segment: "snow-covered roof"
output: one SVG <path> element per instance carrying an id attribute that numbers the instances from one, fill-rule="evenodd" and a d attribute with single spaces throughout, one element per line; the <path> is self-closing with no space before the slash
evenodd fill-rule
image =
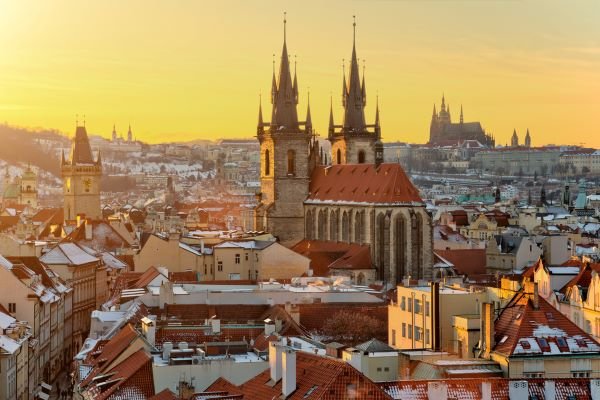
<path id="1" fill-rule="evenodd" d="M 40 260 L 45 263 L 51 265 L 55 264 L 74 265 L 81 265 L 99 261 L 98 259 L 85 251 L 75 243 L 60 243 L 41 257 Z"/>

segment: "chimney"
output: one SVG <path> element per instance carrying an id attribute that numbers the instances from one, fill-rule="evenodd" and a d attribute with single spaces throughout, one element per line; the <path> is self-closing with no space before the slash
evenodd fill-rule
<path id="1" fill-rule="evenodd" d="M 432 349 L 437 352 L 441 351 L 441 334 L 440 311 L 439 288 L 439 282 L 432 282 L 431 286 L 432 312 L 432 317 L 431 321 L 432 325 L 431 329 L 432 331 Z"/>
<path id="2" fill-rule="evenodd" d="M 156 321 L 155 323 L 156 316 L 149 316 L 141 319 L 142 325 L 142 330 L 145 337 L 148 342 L 153 346 L 155 346 Z"/>
<path id="3" fill-rule="evenodd" d="M 430 381 L 427 385 L 427 399 L 444 400 L 448 400 L 448 388 L 447 384 L 442 382 L 436 381 Z"/>
<path id="4" fill-rule="evenodd" d="M 482 381 L 482 386 L 481 391 L 482 395 L 481 399 L 484 400 L 492 400 L 492 391 L 491 382 L 489 381 Z"/>
<path id="5" fill-rule="evenodd" d="M 271 381 L 274 383 L 278 382 L 281 378 L 282 372 L 282 352 L 279 343 L 275 342 L 269 342 L 269 359 L 270 373 Z"/>
<path id="6" fill-rule="evenodd" d="M 89 241 L 92 240 L 93 236 L 93 228 L 92 224 L 91 219 L 87 218 L 84 223 L 85 233 L 85 239 Z"/>
<path id="7" fill-rule="evenodd" d="M 285 348 L 282 352 L 282 393 L 284 398 L 286 398 L 296 390 L 296 351 L 290 348 Z"/>
<path id="8" fill-rule="evenodd" d="M 509 400 L 519 400 L 528 399 L 529 397 L 528 385 L 528 381 L 524 380 L 515 380 L 509 382 Z"/>
<path id="9" fill-rule="evenodd" d="M 173 349 L 173 343 L 171 342 L 164 342 L 162 347 L 163 349 L 163 360 L 167 362 L 169 362 L 171 352 Z"/>
<path id="10" fill-rule="evenodd" d="M 266 319 L 265 321 L 264 330 L 264 334 L 268 336 L 274 333 L 276 329 L 275 328 L 275 324 L 270 319 Z"/>
<path id="11" fill-rule="evenodd" d="M 494 345 L 494 317 L 493 304 L 486 302 L 482 304 L 481 325 L 481 330 L 480 328 L 483 354 L 483 358 L 489 358 L 490 356 L 491 350 Z"/>
<path id="12" fill-rule="evenodd" d="M 555 381 L 553 380 L 544 380 L 544 399 L 547 400 L 556 400 L 556 390 Z"/>
<path id="13" fill-rule="evenodd" d="M 200 250 L 201 254 L 204 254 L 205 247 L 204 240 L 201 240 L 200 243 Z"/>
<path id="14" fill-rule="evenodd" d="M 533 287 L 533 306 L 535 310 L 538 310 L 539 308 L 539 291 L 538 282 L 534 282 Z"/>
<path id="15" fill-rule="evenodd" d="M 210 320 L 211 322 L 211 329 L 213 334 L 218 334 L 221 332 L 220 327 L 221 329 L 220 319 L 217 319 L 215 318 Z"/>
<path id="16" fill-rule="evenodd" d="M 410 286 L 410 281 L 411 277 L 412 276 L 408 275 L 403 278 L 403 286 L 408 287 Z"/>

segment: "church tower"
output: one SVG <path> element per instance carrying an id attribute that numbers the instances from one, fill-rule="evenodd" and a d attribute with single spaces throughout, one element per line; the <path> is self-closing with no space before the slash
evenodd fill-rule
<path id="1" fill-rule="evenodd" d="M 73 140 L 70 160 L 66 160 L 63 153 L 61 167 L 63 182 L 64 206 L 64 216 L 65 220 L 72 220 L 76 219 L 78 215 L 84 215 L 88 218 L 97 219 L 101 218 L 100 189 L 100 181 L 102 174 L 102 166 L 99 152 L 95 161 L 94 159 L 85 126 L 77 126 L 75 136 Z"/>
<path id="2" fill-rule="evenodd" d="M 530 148 L 531 146 L 531 137 L 529 131 L 529 129 L 527 129 L 527 131 L 525 139 L 525 147 Z"/>
<path id="3" fill-rule="evenodd" d="M 278 78 L 275 73 L 275 63 L 273 67 L 271 98 L 272 110 L 270 123 L 263 121 L 262 105 L 259 105 L 257 136 L 260 144 L 261 164 L 260 170 L 261 192 L 256 195 L 258 204 L 255 210 L 255 229 L 267 231 L 277 237 L 285 245 L 292 245 L 304 238 L 304 220 L 303 201 L 307 198 L 311 173 L 316 163 L 316 157 L 319 153 L 318 143 L 313 136 L 309 105 L 305 122 L 298 120 L 297 106 L 299 98 L 298 82 L 295 70 L 292 81 L 286 38 L 286 21 L 284 17 L 284 39 Z"/>
<path id="4" fill-rule="evenodd" d="M 518 147 L 519 145 L 519 141 L 518 136 L 516 130 L 517 129 L 514 129 L 513 134 L 511 138 L 511 147 Z"/>
<path id="5" fill-rule="evenodd" d="M 132 130 L 131 129 L 131 125 L 129 125 L 127 136 L 127 140 L 128 142 L 132 142 L 133 138 Z"/>
<path id="6" fill-rule="evenodd" d="M 333 110 L 330 108 L 330 118 L 328 139 L 331 143 L 331 152 L 332 164 L 358 164 L 367 163 L 372 164 L 376 162 L 376 154 L 375 143 L 381 140 L 379 122 L 377 117 L 374 124 L 366 125 L 364 109 L 367 101 L 364 71 L 361 82 L 355 43 L 356 21 L 353 25 L 354 30 L 352 54 L 350 69 L 347 82 L 345 70 L 343 76 L 342 101 L 344 109 L 343 125 L 334 125 Z M 376 113 L 378 116 L 378 104 Z"/>
<path id="7" fill-rule="evenodd" d="M 26 205 L 30 206 L 35 209 L 38 205 L 37 186 L 37 176 L 29 164 L 28 167 L 21 177 L 20 182 L 21 187 L 20 190 L 20 204 Z"/>

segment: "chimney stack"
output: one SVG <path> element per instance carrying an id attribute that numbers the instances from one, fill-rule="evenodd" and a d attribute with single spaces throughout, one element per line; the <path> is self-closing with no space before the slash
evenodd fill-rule
<path id="1" fill-rule="evenodd" d="M 156 316 L 149 316 L 141 319 L 142 325 L 142 330 L 147 341 L 153 346 L 155 346 L 155 342 L 156 324 L 155 320 Z"/>
<path id="2" fill-rule="evenodd" d="M 221 329 L 220 319 L 218 319 L 214 318 L 210 320 L 211 322 L 211 329 L 213 334 L 218 334 L 221 332 L 220 327 Z"/>
<path id="3" fill-rule="evenodd" d="M 528 385 L 528 381 L 524 380 L 515 380 L 509 382 L 509 400 L 517 400 L 528 399 L 529 397 Z"/>
<path id="4" fill-rule="evenodd" d="M 544 379 L 544 399 L 547 400 L 556 400 L 556 390 L 555 381 L 546 379 L 545 381 Z"/>
<path id="5" fill-rule="evenodd" d="M 482 386 L 481 391 L 482 395 L 481 399 L 484 400 L 492 400 L 492 393 L 491 382 L 489 381 L 482 381 Z"/>
<path id="6" fill-rule="evenodd" d="M 282 393 L 284 398 L 286 398 L 296 390 L 296 353 L 293 349 L 289 348 L 282 349 Z"/>
<path id="7" fill-rule="evenodd" d="M 440 312 L 439 287 L 439 282 L 432 282 L 431 287 L 432 318 L 431 320 L 432 325 L 431 329 L 432 333 L 432 349 L 437 352 L 441 351 L 441 335 Z"/>
<path id="8" fill-rule="evenodd" d="M 85 239 L 89 241 L 91 241 L 93 238 L 93 228 L 92 223 L 90 218 L 86 218 L 84 222 L 85 235 Z"/>
<path id="9" fill-rule="evenodd" d="M 269 357 L 270 375 L 272 383 L 277 383 L 281 379 L 282 373 L 282 352 L 279 343 L 275 342 L 269 342 Z"/>
<path id="10" fill-rule="evenodd" d="M 485 359 L 490 357 L 491 350 L 494 345 L 494 312 L 492 303 L 486 302 L 482 304 L 481 327 L 480 332 L 481 332 L 483 356 Z"/>

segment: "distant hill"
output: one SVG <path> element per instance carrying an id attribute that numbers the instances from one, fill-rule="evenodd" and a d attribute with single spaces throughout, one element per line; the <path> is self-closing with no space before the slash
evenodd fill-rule
<path id="1" fill-rule="evenodd" d="M 36 141 L 41 140 L 45 140 L 68 143 L 68 139 L 55 131 L 47 130 L 34 131 L 0 124 L 0 158 L 10 164 L 29 163 L 60 177 L 60 161 L 54 152 L 49 152 Z"/>

